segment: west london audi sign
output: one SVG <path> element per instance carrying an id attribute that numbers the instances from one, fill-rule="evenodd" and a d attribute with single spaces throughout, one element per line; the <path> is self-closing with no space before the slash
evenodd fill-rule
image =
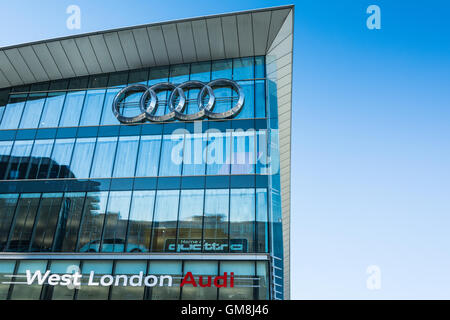
<path id="1" fill-rule="evenodd" d="M 125 274 L 113 275 L 107 274 L 97 275 L 93 270 L 88 274 L 82 274 L 78 272 L 67 274 L 62 274 L 52 273 L 50 269 L 42 273 L 40 270 L 34 271 L 26 270 L 25 275 L 16 275 L 11 277 L 25 277 L 25 281 L 18 280 L 11 282 L 3 282 L 3 284 L 16 284 L 31 285 L 36 284 L 40 285 L 47 284 L 51 286 L 65 286 L 74 288 L 78 288 L 82 285 L 107 287 L 112 286 L 126 286 L 137 287 L 144 286 L 148 287 L 163 286 L 171 287 L 175 286 L 174 281 L 174 276 L 170 275 L 144 275 L 144 271 L 133 275 L 123 275 Z M 179 286 L 182 287 L 189 285 L 195 287 L 202 287 L 233 288 L 235 285 L 235 277 L 233 272 L 229 273 L 225 272 L 221 275 L 215 276 L 194 276 L 191 272 L 187 272 L 181 279 Z"/>

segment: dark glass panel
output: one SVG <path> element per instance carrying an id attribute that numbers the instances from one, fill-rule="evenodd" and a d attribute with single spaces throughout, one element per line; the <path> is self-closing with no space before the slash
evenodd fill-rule
<path id="1" fill-rule="evenodd" d="M 18 194 L 0 194 L 0 251 L 4 251 L 6 249 L 7 241 L 13 219 L 16 206 L 18 198 Z"/>
<path id="2" fill-rule="evenodd" d="M 61 216 L 57 226 L 54 243 L 54 251 L 59 252 L 59 251 L 66 252 L 75 252 L 82 214 L 83 212 L 83 205 L 85 201 L 85 193 L 81 192 L 77 193 L 65 193 L 61 208 Z M 95 200 L 91 197 L 86 201 L 88 207 Z"/>
<path id="3" fill-rule="evenodd" d="M 22 194 L 19 199 L 16 211 L 7 251 L 18 252 L 25 252 L 29 251 L 34 222 L 35 222 L 36 213 L 38 208 L 40 197 L 40 193 L 32 193 L 28 194 Z"/>
<path id="4" fill-rule="evenodd" d="M 62 193 L 44 193 L 41 200 L 38 211 L 34 229 L 32 242 L 31 251 L 44 252 L 52 251 L 52 248 L 55 231 L 61 211 Z"/>
<path id="5" fill-rule="evenodd" d="M 72 156 L 72 152 L 74 148 L 75 139 L 56 139 L 53 149 L 51 159 L 51 164 L 48 177 L 51 178 L 71 178 L 75 176 L 70 171 L 70 163 Z"/>
<path id="6" fill-rule="evenodd" d="M 87 194 L 86 201 L 83 212 L 82 222 L 81 223 L 78 244 L 78 251 L 83 252 L 99 252 L 102 232 L 103 228 L 107 202 L 108 192 L 88 192 Z"/>
<path id="7" fill-rule="evenodd" d="M 10 155 L 13 143 L 13 141 L 0 141 L 0 179 L 7 179 L 9 178 L 5 176 L 10 159 Z"/>
<path id="8" fill-rule="evenodd" d="M 28 172 L 26 178 L 29 179 L 43 179 L 47 178 L 49 167 L 51 163 L 51 156 L 54 140 L 52 139 L 47 139 L 43 140 L 35 140 L 31 154 L 29 162 Z"/>
<path id="9" fill-rule="evenodd" d="M 14 180 L 15 179 L 24 179 L 26 175 L 30 159 L 30 155 L 32 148 L 33 144 L 33 140 L 16 140 L 12 149 L 9 164 L 5 178 L 6 179 Z"/>

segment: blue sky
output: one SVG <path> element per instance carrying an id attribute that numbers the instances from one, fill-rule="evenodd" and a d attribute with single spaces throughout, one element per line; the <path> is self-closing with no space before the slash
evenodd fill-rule
<path id="1" fill-rule="evenodd" d="M 450 28 L 448 22 L 450 4 L 444 0 L 412 1 L 349 0 L 337 1 L 312 0 L 308 1 L 203 1 L 74 1 L 3 1 L 0 13 L 0 46 L 9 45 L 118 27 L 295 3 L 292 159 L 292 297 L 298 299 L 333 299 L 450 298 Z M 66 7 L 75 3 L 81 7 L 81 30 L 66 29 Z M 381 30 L 369 30 L 366 26 L 366 7 L 376 3 L 381 9 Z M 366 286 L 368 265 L 378 265 L 381 271 L 381 289 L 369 291 Z"/>

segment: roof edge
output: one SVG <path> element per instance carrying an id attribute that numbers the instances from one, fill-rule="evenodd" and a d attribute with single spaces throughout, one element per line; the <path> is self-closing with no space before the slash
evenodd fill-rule
<path id="1" fill-rule="evenodd" d="M 89 36 L 103 34 L 113 32 L 117 32 L 129 30 L 139 28 L 143 28 L 157 26 L 174 23 L 179 23 L 204 19 L 209 19 L 213 18 L 230 16 L 234 15 L 243 14 L 263 12 L 276 10 L 291 9 L 295 8 L 293 4 L 277 6 L 257 9 L 252 9 L 240 11 L 231 12 L 219 14 L 214 14 L 189 18 L 178 19 L 159 22 L 147 24 L 135 25 L 131 26 L 92 32 L 77 34 L 66 36 L 41 40 L 18 44 L 2 47 L 0 47 L 0 51 L 23 47 L 26 46 L 36 45 L 50 42 Z"/>

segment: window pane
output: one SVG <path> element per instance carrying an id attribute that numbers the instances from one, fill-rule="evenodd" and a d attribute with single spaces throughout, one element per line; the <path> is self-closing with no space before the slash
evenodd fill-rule
<path id="1" fill-rule="evenodd" d="M 207 175 L 226 175 L 230 173 L 231 149 L 231 132 L 226 133 L 217 131 L 215 132 L 209 132 L 208 134 L 207 157 L 206 155 L 207 167 Z"/>
<path id="2" fill-rule="evenodd" d="M 100 118 L 102 111 L 103 103 L 105 96 L 106 90 L 100 89 L 102 90 L 89 90 L 87 91 L 80 122 L 80 126 L 93 126 L 99 124 Z"/>
<path id="3" fill-rule="evenodd" d="M 6 248 L 7 241 L 13 219 L 17 201 L 18 199 L 18 194 L 0 194 L 0 251 L 4 251 Z"/>
<path id="4" fill-rule="evenodd" d="M 140 177 L 151 176 L 157 176 L 158 172 L 159 157 L 160 153 L 161 140 L 161 136 L 141 136 L 140 142 L 138 159 L 136 172 L 136 176 Z"/>
<path id="5" fill-rule="evenodd" d="M 113 177 L 133 177 L 135 173 L 136 160 L 138 148 L 139 141 L 139 137 L 135 136 L 129 136 L 124 137 L 120 137 L 119 139 L 114 167 Z"/>
<path id="6" fill-rule="evenodd" d="M 234 245 L 237 249 L 236 252 L 240 248 L 242 248 L 242 252 L 254 252 L 254 248 L 253 243 L 254 243 L 255 221 L 255 189 L 231 189 L 230 210 L 230 246 Z"/>
<path id="7" fill-rule="evenodd" d="M 90 177 L 98 178 L 101 177 L 111 177 L 112 170 L 114 159 L 117 142 L 117 137 L 104 137 L 102 138 L 98 138 L 97 141 Z"/>
<path id="8" fill-rule="evenodd" d="M 73 92 L 68 92 L 65 100 L 64 107 L 61 117 L 59 127 L 78 126 L 79 121 L 83 103 L 85 97 L 86 91 L 77 91 Z"/>
<path id="9" fill-rule="evenodd" d="M 23 109 L 24 109 L 25 102 L 27 95 L 25 94 L 18 94 L 16 95 L 11 95 L 3 116 L 2 121 L 0 125 L 0 129 L 13 129 L 18 128 L 19 122 L 21 118 Z"/>
<path id="10" fill-rule="evenodd" d="M 29 158 L 33 144 L 33 140 L 16 140 L 13 147 L 11 154 L 9 166 L 5 179 L 24 179 L 26 175 L 27 169 L 29 162 Z"/>
<path id="11" fill-rule="evenodd" d="M 232 149 L 232 155 L 233 157 L 231 169 L 231 174 L 251 174 L 255 172 L 255 131 L 252 129 L 246 131 L 240 130 L 236 130 L 233 132 Z"/>
<path id="12" fill-rule="evenodd" d="M 213 278 L 217 275 L 218 269 L 218 265 L 217 261 L 185 261 L 184 266 L 184 275 L 187 272 L 191 272 L 195 279 L 196 283 L 201 283 L 206 286 L 211 280 L 211 287 L 201 287 L 199 286 L 195 287 L 189 283 L 183 287 L 181 300 L 186 300 L 192 299 L 201 300 L 217 300 L 217 288 L 212 284 Z"/>
<path id="13" fill-rule="evenodd" d="M 52 139 L 48 139 L 44 140 L 35 140 L 31 154 L 31 159 L 30 157 L 27 179 L 43 179 L 47 178 L 48 171 L 50 164 L 50 156 L 52 151 L 54 140 Z"/>
<path id="14" fill-rule="evenodd" d="M 76 246 L 81 219 L 83 211 L 83 205 L 85 201 L 85 193 L 79 192 L 81 193 L 66 193 L 63 201 L 61 210 L 62 212 L 60 221 L 59 221 L 55 237 L 54 251 L 71 252 L 76 252 Z M 91 195 L 86 201 L 88 207 L 91 208 L 94 199 Z"/>
<path id="15" fill-rule="evenodd" d="M 185 134 L 185 140 L 183 156 L 183 176 L 194 175 L 205 175 L 206 156 L 207 134 L 196 133 L 194 134 Z"/>
<path id="16" fill-rule="evenodd" d="M 265 129 L 263 130 L 258 130 L 256 133 L 256 140 L 257 138 L 256 145 L 257 149 L 256 154 L 256 173 L 259 174 L 267 174 L 268 172 L 268 166 L 270 165 L 268 162 L 268 143 L 267 130 Z"/>
<path id="17" fill-rule="evenodd" d="M 211 78 L 211 61 L 207 61 L 205 62 L 192 63 L 191 65 L 190 80 L 195 80 L 205 82 L 209 82 Z"/>
<path id="18" fill-rule="evenodd" d="M 179 65 L 172 65 L 170 68 L 170 73 L 169 82 L 173 83 L 174 84 L 179 84 L 181 83 L 189 80 L 189 75 L 190 65 L 188 64 L 181 64 Z"/>
<path id="19" fill-rule="evenodd" d="M 255 91 L 254 85 L 254 81 L 240 81 L 238 82 L 241 87 L 245 97 L 244 104 L 241 110 L 237 116 L 236 115 L 236 119 L 243 119 L 254 118 L 254 110 L 255 106 L 254 89 Z M 237 95 L 236 94 L 233 90 L 233 95 Z"/>
<path id="20" fill-rule="evenodd" d="M 132 201 L 130 213 L 126 251 L 129 252 L 140 248 L 144 252 L 149 251 L 150 240 L 155 196 L 155 191 L 151 190 L 152 191 L 134 191 Z"/>
<path id="21" fill-rule="evenodd" d="M 237 58 L 233 59 L 233 79 L 235 80 L 252 79 L 254 78 L 254 58 L 252 57 L 247 57 L 245 58 Z"/>
<path id="22" fill-rule="evenodd" d="M 0 179 L 7 179 L 9 178 L 5 176 L 10 158 L 11 148 L 12 150 L 13 141 L 0 141 Z"/>
<path id="23" fill-rule="evenodd" d="M 37 128 L 38 126 L 45 100 L 46 94 L 38 93 L 40 94 L 30 94 L 28 98 L 24 108 L 24 112 L 20 124 L 19 128 Z"/>
<path id="24" fill-rule="evenodd" d="M 256 285 L 255 270 L 255 263 L 248 261 L 221 261 L 220 266 L 220 274 L 227 273 L 228 275 L 232 272 L 234 273 L 235 283 L 234 287 L 219 288 L 219 300 L 251 300 L 255 299 L 253 295 L 254 287 Z"/>
<path id="25" fill-rule="evenodd" d="M 113 286 L 111 289 L 111 300 L 142 300 L 143 298 L 145 286 L 133 286 L 129 285 L 123 287 L 117 286 Z M 143 275 L 146 275 L 147 263 L 143 261 L 117 261 L 116 263 L 114 275 L 136 275 L 142 272 Z M 130 277 L 128 276 L 128 280 Z"/>
<path id="26" fill-rule="evenodd" d="M 174 134 L 170 135 L 164 135 L 162 143 L 161 158 L 159 172 L 159 176 L 180 176 L 181 174 L 183 151 L 183 141 L 184 135 L 180 134 Z"/>
<path id="27" fill-rule="evenodd" d="M 202 248 L 202 235 L 203 213 L 204 190 L 181 190 L 181 194 L 179 214 L 177 245 L 176 252 L 201 252 Z M 173 244 L 169 241 L 169 246 L 166 247 L 166 251 L 173 251 L 171 245 Z"/>
<path id="28" fill-rule="evenodd" d="M 61 275 L 66 274 L 73 273 L 77 271 L 80 272 L 79 264 L 79 260 L 57 260 L 51 262 L 50 269 L 52 273 L 56 273 Z M 72 287 L 60 285 L 55 286 L 48 286 L 47 288 L 49 292 L 47 297 L 52 300 L 73 300 L 74 295 L 75 291 Z"/>
<path id="29" fill-rule="evenodd" d="M 8 247 L 7 251 L 27 252 L 29 249 L 33 227 L 38 206 L 40 197 L 40 193 L 36 193 L 32 194 L 21 194 L 17 207 L 14 220 L 14 224 L 11 231 L 11 238 Z"/>
<path id="30" fill-rule="evenodd" d="M 229 197 L 229 189 L 207 189 L 205 195 L 204 224 L 204 233 L 203 237 L 205 242 L 210 243 L 228 243 Z M 228 252 L 228 248 L 223 247 L 213 251 Z"/>
<path id="31" fill-rule="evenodd" d="M 257 261 L 257 275 L 259 288 L 258 286 L 257 291 L 257 296 L 256 298 L 260 300 L 268 300 L 269 298 L 269 280 L 268 263 L 264 261 Z"/>
<path id="32" fill-rule="evenodd" d="M 75 178 L 85 178 L 89 177 L 89 173 L 91 165 L 95 144 L 95 138 L 78 138 L 76 142 L 71 163 L 70 169 Z"/>
<path id="33" fill-rule="evenodd" d="M 255 78 L 265 78 L 265 63 L 264 56 L 257 56 L 259 57 L 255 57 Z"/>
<path id="34" fill-rule="evenodd" d="M 268 221 L 267 200 L 267 190 L 263 188 L 257 188 L 256 191 L 256 252 L 268 252 Z"/>
<path id="35" fill-rule="evenodd" d="M 154 217 L 154 221 L 152 239 L 152 252 L 160 252 L 164 251 L 165 245 L 168 239 L 174 239 L 176 235 L 176 231 L 178 208 L 179 190 L 157 190 Z"/>
<path id="36" fill-rule="evenodd" d="M 72 155 L 72 151 L 75 143 L 75 139 L 56 139 L 53 149 L 51 159 L 51 165 L 50 169 L 49 178 L 72 178 L 73 174 L 71 173 L 69 168 Z"/>
<path id="37" fill-rule="evenodd" d="M 51 193 L 45 194 L 44 192 L 39 207 L 32 242 L 31 251 L 44 252 L 52 251 L 53 238 L 61 211 L 62 193 Z"/>
<path id="38" fill-rule="evenodd" d="M 148 296 L 150 300 L 179 300 L 180 296 L 180 286 L 182 271 L 182 265 L 181 261 L 164 261 L 150 261 L 148 274 L 159 275 L 172 275 L 173 279 L 173 287 L 163 286 L 158 286 L 152 287 L 148 289 L 149 292 Z"/>
<path id="39" fill-rule="evenodd" d="M 86 203 L 84 207 L 82 220 L 80 228 L 80 237 L 78 243 L 79 252 L 99 252 L 101 236 L 105 217 L 108 192 L 89 192 L 87 194 Z"/>
<path id="40" fill-rule="evenodd" d="M 120 124 L 120 123 L 114 115 L 112 111 L 112 105 L 114 98 L 121 89 L 119 88 L 116 88 L 112 89 L 107 89 L 106 94 L 103 106 L 102 117 L 101 124 L 104 125 L 113 125 Z"/>
<path id="41" fill-rule="evenodd" d="M 266 116 L 265 99 L 265 81 L 261 80 L 257 80 L 255 83 L 255 117 L 258 118 L 263 118 Z"/>
<path id="42" fill-rule="evenodd" d="M 231 79 L 232 77 L 232 60 L 230 59 L 228 60 L 220 60 L 212 61 L 212 75 L 211 80 L 213 80 L 221 78 Z"/>
<path id="43" fill-rule="evenodd" d="M 15 265 L 15 261 L 10 261 L 6 260 L 4 261 L 0 261 L 0 278 L 5 280 L 1 282 L 0 283 L 0 300 L 6 300 L 7 298 L 10 285 L 6 283 L 2 283 L 9 281 L 6 279 L 13 279 L 6 276 L 7 275 L 12 275 L 14 271 Z"/>
<path id="44" fill-rule="evenodd" d="M 82 274 L 84 275 L 81 283 L 81 287 L 78 291 L 77 300 L 107 300 L 109 292 L 110 287 L 100 286 L 87 286 L 87 282 L 88 276 L 91 271 L 95 271 L 94 281 L 98 283 L 102 275 L 112 273 L 112 261 L 107 260 L 105 261 L 84 261 L 82 267 Z"/>
<path id="45" fill-rule="evenodd" d="M 39 127 L 57 127 L 59 122 L 61 113 L 65 98 L 65 93 L 49 93 L 42 114 Z"/>
<path id="46" fill-rule="evenodd" d="M 32 285 L 14 285 L 11 296 L 11 300 L 39 300 L 42 288 L 42 285 L 39 285 L 36 280 Z M 24 260 L 19 262 L 18 273 L 16 274 L 24 276 L 26 275 L 26 270 L 30 270 L 31 274 L 39 270 L 42 274 L 46 271 L 47 261 L 43 260 Z"/>
<path id="47" fill-rule="evenodd" d="M 102 252 L 125 252 L 126 235 L 129 212 L 131 197 L 131 191 L 112 191 L 109 195 L 108 207 L 106 212 L 105 223 L 101 248 Z M 143 252 L 145 248 L 136 248 L 136 252 L 140 251 Z"/>

